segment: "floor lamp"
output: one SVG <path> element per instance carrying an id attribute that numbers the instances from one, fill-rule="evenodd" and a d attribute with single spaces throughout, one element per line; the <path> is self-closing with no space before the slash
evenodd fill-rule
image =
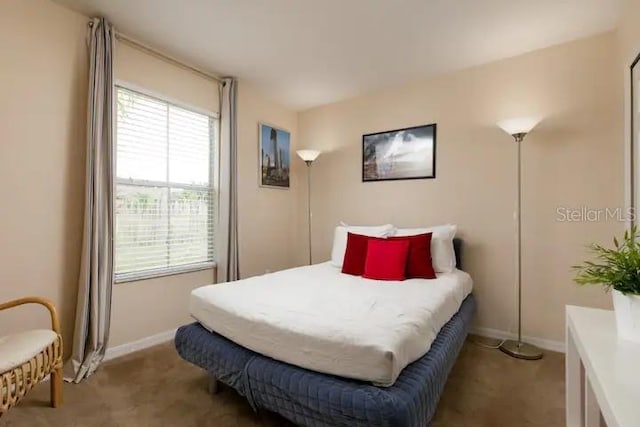
<path id="1" fill-rule="evenodd" d="M 518 327 L 517 340 L 506 340 L 499 346 L 500 350 L 509 355 L 516 358 L 530 360 L 534 360 L 541 359 L 543 355 L 540 349 L 535 346 L 522 341 L 522 277 L 521 266 L 522 262 L 521 247 L 521 195 L 522 191 L 521 180 L 521 145 L 525 137 L 535 126 L 539 122 L 536 119 L 524 118 L 518 119 L 510 119 L 499 122 L 498 126 L 513 137 L 517 146 L 517 183 L 518 187 L 517 198 L 517 274 L 518 316 Z"/>
<path id="2" fill-rule="evenodd" d="M 311 200 L 311 168 L 312 164 L 322 152 L 315 150 L 305 149 L 303 150 L 298 150 L 297 153 L 300 158 L 306 163 L 307 169 L 307 173 L 308 195 L 307 199 L 308 227 L 308 245 L 309 265 L 313 264 L 312 263 L 312 223 Z"/>

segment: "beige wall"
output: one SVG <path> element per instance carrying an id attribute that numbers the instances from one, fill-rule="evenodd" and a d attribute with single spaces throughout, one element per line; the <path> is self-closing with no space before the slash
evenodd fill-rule
<path id="1" fill-rule="evenodd" d="M 82 206 L 84 190 L 84 151 L 86 87 L 88 70 L 85 39 L 87 19 L 45 0 L 2 0 L 0 6 L 0 302 L 32 294 L 51 298 L 61 311 L 64 336 L 72 337 L 76 298 L 82 223 Z M 29 307 L 0 313 L 0 335 L 25 328 L 46 327 L 48 318 L 43 309 Z"/>
<path id="2" fill-rule="evenodd" d="M 211 112 L 219 112 L 219 91 L 217 82 L 199 76 L 188 70 L 181 68 L 133 47 L 123 42 L 117 41 L 114 65 L 114 73 L 116 82 L 124 82 L 171 100 Z"/>
<path id="3" fill-rule="evenodd" d="M 609 242 L 612 234 L 622 231 L 623 225 L 614 221 L 563 223 L 556 221 L 556 207 L 582 207 L 603 208 L 624 206 L 624 188 L 621 97 L 623 84 L 617 73 L 616 37 L 611 33 L 548 49 L 306 111 L 299 116 L 299 138 L 309 146 L 327 151 L 314 166 L 315 259 L 329 258 L 332 229 L 340 219 L 355 224 L 393 223 L 399 226 L 417 226 L 447 222 L 457 223 L 466 242 L 465 267 L 473 276 L 479 308 L 476 326 L 502 330 L 515 329 L 515 294 L 514 222 L 516 157 L 513 140 L 494 125 L 500 119 L 522 116 L 545 117 L 541 124 L 525 140 L 523 150 L 523 262 L 524 334 L 550 340 L 563 340 L 564 304 L 610 307 L 610 297 L 598 289 L 579 288 L 573 284 L 570 267 L 586 257 L 583 246 L 590 241 Z M 437 180 L 361 183 L 361 135 L 367 133 L 437 122 Z"/>
<path id="4" fill-rule="evenodd" d="M 246 277 L 295 266 L 293 253 L 298 219 L 296 205 L 303 182 L 299 179 L 304 163 L 298 159 L 294 152 L 298 145 L 296 113 L 273 103 L 251 85 L 241 81 L 239 85 L 238 102 L 238 123 L 239 227 L 240 263 L 241 277 Z M 259 187 L 259 174 L 258 121 L 282 128 L 291 132 L 291 188 L 287 190 Z"/>
<path id="5" fill-rule="evenodd" d="M 214 279 L 214 270 L 203 270 L 197 272 L 187 273 L 139 281 L 115 284 L 113 289 L 112 302 L 112 310 L 109 348 L 143 339 L 147 337 L 166 332 L 176 328 L 191 321 L 188 310 L 189 292 L 196 287 L 212 283 Z"/>
<path id="6" fill-rule="evenodd" d="M 636 0 L 623 0 L 622 5 L 622 16 L 619 29 L 619 38 L 622 60 L 626 72 L 631 64 L 631 63 L 640 52 L 640 3 Z"/>

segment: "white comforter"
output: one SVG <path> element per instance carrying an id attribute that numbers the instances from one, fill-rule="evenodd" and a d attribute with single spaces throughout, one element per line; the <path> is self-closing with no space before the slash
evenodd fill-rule
<path id="1" fill-rule="evenodd" d="M 301 267 L 241 280 L 236 282 L 204 286 L 193 290 L 190 300 L 190 313 L 204 326 L 247 348 L 275 359 L 323 373 L 369 381 L 382 386 L 391 386 L 405 367 L 425 354 L 443 325 L 457 312 L 464 298 L 472 291 L 472 280 L 467 273 L 457 270 L 451 273 L 439 274 L 435 280 L 414 279 L 398 282 L 377 281 L 344 274 L 327 262 L 311 266 Z"/>

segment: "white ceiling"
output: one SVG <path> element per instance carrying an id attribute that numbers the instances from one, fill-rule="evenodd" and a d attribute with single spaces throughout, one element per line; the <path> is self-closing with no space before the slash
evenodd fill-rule
<path id="1" fill-rule="evenodd" d="M 87 15 L 105 15 L 122 33 L 208 70 L 248 80 L 285 105 L 299 110 L 344 99 L 364 92 L 418 78 L 484 63 L 613 29 L 617 24 L 620 12 L 619 0 L 180 0 L 53 0 Z"/>

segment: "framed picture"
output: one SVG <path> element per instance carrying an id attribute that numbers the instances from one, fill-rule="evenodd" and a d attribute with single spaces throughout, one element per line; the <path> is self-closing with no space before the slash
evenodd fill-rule
<path id="1" fill-rule="evenodd" d="M 630 70 L 631 85 L 630 86 L 630 131 L 631 139 L 629 171 L 630 169 L 630 204 L 634 211 L 634 215 L 631 216 L 632 225 L 637 225 L 640 221 L 636 214 L 640 213 L 640 175 L 639 177 L 640 169 L 640 53 L 631 65 Z"/>
<path id="2" fill-rule="evenodd" d="M 436 136 L 436 124 L 425 125 L 396 130 L 363 135 L 362 139 L 363 145 L 362 176 L 363 182 L 415 179 L 430 179 L 435 178 Z"/>
<path id="3" fill-rule="evenodd" d="M 290 187 L 290 132 L 271 125 L 259 123 L 259 156 L 260 186 L 272 188 L 287 189 Z"/>

